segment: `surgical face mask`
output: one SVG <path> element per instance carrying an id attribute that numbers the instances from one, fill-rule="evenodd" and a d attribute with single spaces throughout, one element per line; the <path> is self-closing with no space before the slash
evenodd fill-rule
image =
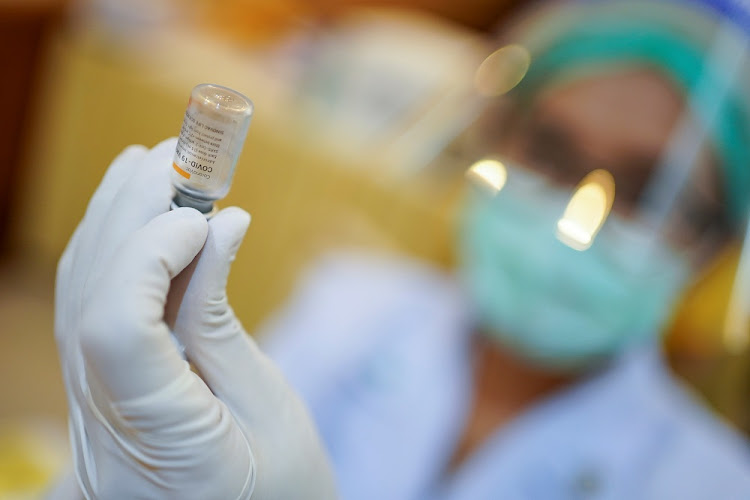
<path id="1" fill-rule="evenodd" d="M 570 199 L 571 192 L 553 185 L 537 174 L 524 170 L 514 170 L 509 172 L 506 186 L 495 197 L 474 192 L 465 206 L 459 240 L 462 274 L 483 326 L 500 343 L 530 361 L 551 369 L 571 370 L 586 367 L 634 344 L 655 338 L 668 320 L 673 307 L 691 272 L 689 263 L 666 245 L 653 238 L 653 234 L 644 227 L 611 213 L 590 247 L 582 252 L 561 242 L 556 236 L 557 223 Z"/>

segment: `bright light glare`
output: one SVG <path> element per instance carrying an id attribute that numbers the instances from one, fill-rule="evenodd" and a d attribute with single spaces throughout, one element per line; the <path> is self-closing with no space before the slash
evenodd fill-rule
<path id="1" fill-rule="evenodd" d="M 723 335 L 724 345 L 731 354 L 740 354 L 747 349 L 750 344 L 750 228 L 750 221 L 748 221 L 745 233 L 745 238 L 737 268 L 732 290 L 727 308 Z"/>
<path id="2" fill-rule="evenodd" d="M 609 214 L 614 198 L 614 180 L 609 172 L 602 170 L 595 170 L 586 176 L 577 188 L 568 204 L 562 217 L 557 224 L 557 238 L 562 242 L 572 248 L 581 251 L 588 249 L 593 242 L 596 235 Z"/>
<path id="3" fill-rule="evenodd" d="M 467 170 L 466 177 L 489 191 L 493 195 L 497 194 L 505 185 L 507 178 L 507 171 L 502 162 L 492 159 L 483 159 L 475 163 Z"/>
<path id="4" fill-rule="evenodd" d="M 727 311 L 723 337 L 725 348 L 732 354 L 740 354 L 746 349 L 750 343 L 750 339 L 748 335 L 750 328 L 748 321 L 748 315 L 747 306 L 738 304 L 735 300 L 732 300 Z"/>
<path id="5" fill-rule="evenodd" d="M 524 78 L 531 62 L 530 52 L 523 46 L 512 44 L 500 48 L 488 56 L 477 69 L 475 76 L 475 87 L 480 94 L 490 97 L 499 96 L 511 90 Z"/>

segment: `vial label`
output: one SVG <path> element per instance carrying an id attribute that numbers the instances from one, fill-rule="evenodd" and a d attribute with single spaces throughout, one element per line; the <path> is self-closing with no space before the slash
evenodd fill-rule
<path id="1" fill-rule="evenodd" d="M 220 188 L 226 177 L 225 171 L 232 168 L 229 151 L 231 144 L 231 128 L 234 124 L 214 119 L 202 112 L 197 104 L 191 100 L 187 108 L 178 140 L 173 163 L 173 168 L 180 176 L 190 180 L 190 184 L 198 188 L 209 190 Z"/>

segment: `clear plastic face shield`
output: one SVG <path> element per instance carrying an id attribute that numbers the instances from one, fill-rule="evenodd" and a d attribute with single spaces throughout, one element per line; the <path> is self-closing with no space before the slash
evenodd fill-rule
<path id="1" fill-rule="evenodd" d="M 503 344 L 531 360 L 553 368 L 576 369 L 659 337 L 683 291 L 746 223 L 750 174 L 747 105 L 741 83 L 747 81 L 748 39 L 734 25 L 691 5 L 628 1 L 555 5 L 521 21 L 508 38 L 513 42 L 490 55 L 476 73 L 477 88 L 486 98 L 487 108 L 462 141 L 477 160 L 466 173 L 473 187 L 462 216 L 459 249 L 464 277 L 482 323 Z M 750 302 L 750 252 L 746 249 L 738 270 L 724 334 L 734 349 L 747 343 L 747 307 Z"/>

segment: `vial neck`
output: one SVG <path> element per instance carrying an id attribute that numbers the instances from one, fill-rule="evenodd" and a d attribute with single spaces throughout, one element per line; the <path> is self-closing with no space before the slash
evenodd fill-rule
<path id="1" fill-rule="evenodd" d="M 191 207 L 205 214 L 213 212 L 214 208 L 214 204 L 212 200 L 202 200 L 192 197 L 181 192 L 177 191 L 173 199 L 173 204 L 179 207 Z"/>

